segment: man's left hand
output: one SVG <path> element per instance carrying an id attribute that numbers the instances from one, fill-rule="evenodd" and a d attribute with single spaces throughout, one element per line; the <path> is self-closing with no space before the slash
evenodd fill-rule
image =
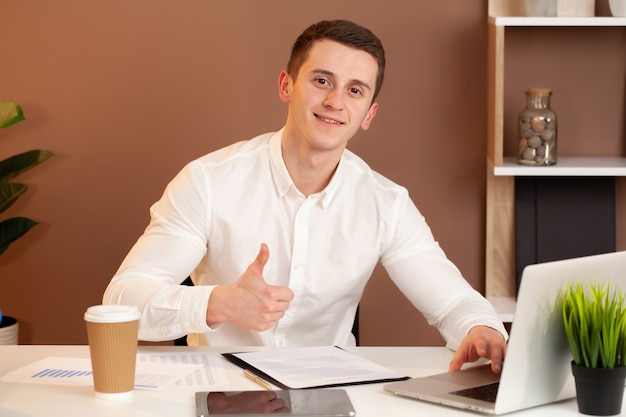
<path id="1" fill-rule="evenodd" d="M 450 364 L 448 372 L 458 371 L 464 363 L 473 362 L 481 358 L 491 359 L 491 368 L 494 373 L 500 373 L 506 352 L 507 346 L 503 335 L 495 329 L 485 326 L 474 326 L 468 333 L 457 350 Z"/>

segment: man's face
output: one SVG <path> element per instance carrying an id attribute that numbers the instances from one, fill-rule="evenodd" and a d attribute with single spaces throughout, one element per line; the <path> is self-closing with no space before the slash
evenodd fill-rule
<path id="1" fill-rule="evenodd" d="M 376 113 L 378 103 L 372 103 L 378 69 L 377 61 L 367 52 L 355 49 L 330 40 L 322 40 L 314 43 L 301 67 L 295 80 L 284 72 L 279 76 L 280 98 L 290 105 L 285 134 L 300 141 L 306 141 L 311 150 L 327 151 L 344 148 L 350 138 L 361 128 L 367 130 Z"/>

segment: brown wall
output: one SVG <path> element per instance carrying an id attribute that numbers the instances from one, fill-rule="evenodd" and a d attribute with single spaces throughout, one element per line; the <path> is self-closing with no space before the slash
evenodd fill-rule
<path id="1" fill-rule="evenodd" d="M 53 151 L 57 156 L 21 178 L 32 187 L 11 209 L 10 214 L 28 215 L 41 223 L 0 257 L 0 308 L 21 321 L 21 344 L 85 344 L 82 315 L 86 307 L 100 302 L 102 292 L 132 244 L 148 222 L 148 208 L 160 195 L 166 184 L 187 161 L 232 142 L 282 127 L 286 109 L 277 96 L 277 74 L 284 68 L 292 42 L 304 27 L 320 19 L 347 18 L 370 27 L 381 37 L 388 54 L 387 77 L 380 98 L 380 108 L 372 128 L 353 139 L 350 148 L 366 159 L 374 169 L 407 187 L 446 252 L 478 290 L 484 290 L 484 268 L 487 3 L 480 0 L 399 1 L 353 0 L 346 1 L 324 0 L 312 3 L 283 0 L 256 0 L 220 2 L 203 0 L 120 0 L 98 1 L 70 0 L 4 0 L 0 5 L 0 98 L 22 103 L 28 121 L 0 133 L 2 156 L 38 146 Z M 429 328 L 378 268 L 362 304 L 362 343 L 377 345 L 442 344 L 437 332 Z"/>

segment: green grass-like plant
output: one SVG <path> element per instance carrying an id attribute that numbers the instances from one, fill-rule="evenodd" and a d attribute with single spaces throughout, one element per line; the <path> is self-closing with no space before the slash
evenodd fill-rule
<path id="1" fill-rule="evenodd" d="M 562 295 L 562 313 L 565 331 L 572 355 L 574 364 L 590 368 L 612 368 L 626 366 L 626 307 L 622 288 L 610 282 L 601 283 L 579 282 L 565 285 Z"/>

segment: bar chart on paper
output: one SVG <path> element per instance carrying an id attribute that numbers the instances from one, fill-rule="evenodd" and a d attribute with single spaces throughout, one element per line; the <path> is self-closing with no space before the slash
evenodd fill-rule
<path id="1" fill-rule="evenodd" d="M 30 378 L 70 378 L 88 376 L 92 375 L 91 371 L 80 370 L 62 369 L 47 368 L 39 371 L 33 374 Z"/>
<path id="2" fill-rule="evenodd" d="M 93 384 L 91 365 L 89 359 L 77 358 L 48 357 L 18 369 L 3 376 L 1 379 L 10 382 L 21 382 L 45 384 L 70 385 L 89 385 Z"/>

